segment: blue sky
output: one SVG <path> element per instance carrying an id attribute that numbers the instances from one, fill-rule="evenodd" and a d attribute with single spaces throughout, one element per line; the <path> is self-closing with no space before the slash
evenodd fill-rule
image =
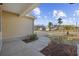
<path id="1" fill-rule="evenodd" d="M 41 4 L 32 11 L 32 16 L 33 14 L 36 18 L 36 20 L 34 22 L 35 25 L 46 25 L 49 23 L 47 22 L 52 22 L 53 24 L 57 24 L 57 20 L 60 16 L 62 19 L 63 23 L 61 24 L 68 25 L 75 25 L 77 21 L 78 25 L 79 25 L 79 4 L 72 4 L 64 3 L 66 4 L 62 3 L 48 3 L 50 4 L 46 3 L 43 3 Z"/>

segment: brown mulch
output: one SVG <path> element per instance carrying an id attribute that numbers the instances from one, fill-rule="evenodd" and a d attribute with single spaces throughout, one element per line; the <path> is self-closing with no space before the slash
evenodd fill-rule
<path id="1" fill-rule="evenodd" d="M 41 51 L 44 55 L 49 56 L 77 56 L 77 48 L 74 46 L 63 44 L 58 44 L 53 42 L 47 45 L 49 46 L 46 47 Z"/>

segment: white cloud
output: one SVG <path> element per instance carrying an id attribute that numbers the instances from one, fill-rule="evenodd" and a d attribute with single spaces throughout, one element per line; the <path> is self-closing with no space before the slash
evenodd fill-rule
<path id="1" fill-rule="evenodd" d="M 75 14 L 73 15 L 78 16 L 79 16 L 79 9 L 77 10 L 75 10 Z"/>
<path id="2" fill-rule="evenodd" d="M 75 19 L 76 18 L 67 18 L 62 20 L 64 25 L 75 25 L 75 21 L 74 23 Z"/>
<path id="3" fill-rule="evenodd" d="M 66 17 L 66 15 L 63 11 L 59 11 L 58 16 L 62 17 Z"/>
<path id="4" fill-rule="evenodd" d="M 33 11 L 34 14 L 36 15 L 40 15 L 41 11 L 40 13 L 40 8 L 35 8 Z"/>
<path id="5" fill-rule="evenodd" d="M 56 10 L 53 11 L 53 16 L 55 16 L 56 17 L 58 13 L 58 11 Z"/>
<path id="6" fill-rule="evenodd" d="M 61 10 L 54 10 L 53 12 L 53 16 L 57 18 L 62 17 L 67 17 L 67 15 Z"/>

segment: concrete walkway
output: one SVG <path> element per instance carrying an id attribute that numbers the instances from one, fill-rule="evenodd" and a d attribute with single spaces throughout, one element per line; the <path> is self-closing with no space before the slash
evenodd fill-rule
<path id="1" fill-rule="evenodd" d="M 40 50 L 41 50 L 47 46 L 50 41 L 49 38 L 45 37 L 40 37 L 38 40 L 28 43 L 27 44 L 20 40 L 15 40 L 7 42 L 4 42 L 1 53 L 1 55 L 6 56 L 44 56 L 41 52 L 40 54 Z"/>
<path id="2" fill-rule="evenodd" d="M 79 57 L 79 44 L 77 44 L 77 53 Z"/>

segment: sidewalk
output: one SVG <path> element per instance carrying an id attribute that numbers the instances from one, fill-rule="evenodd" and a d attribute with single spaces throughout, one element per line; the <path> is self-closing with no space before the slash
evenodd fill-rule
<path id="1" fill-rule="evenodd" d="M 77 53 L 79 57 L 79 44 L 77 44 Z"/>
<path id="2" fill-rule="evenodd" d="M 24 43 L 24 42 L 20 40 L 16 40 L 9 42 L 4 42 L 3 47 L 1 53 L 1 55 L 8 56 L 44 56 L 41 52 L 40 54 L 40 50 L 41 50 L 47 46 L 50 41 L 49 38 L 45 37 L 41 37 L 37 40 L 29 43 Z"/>

